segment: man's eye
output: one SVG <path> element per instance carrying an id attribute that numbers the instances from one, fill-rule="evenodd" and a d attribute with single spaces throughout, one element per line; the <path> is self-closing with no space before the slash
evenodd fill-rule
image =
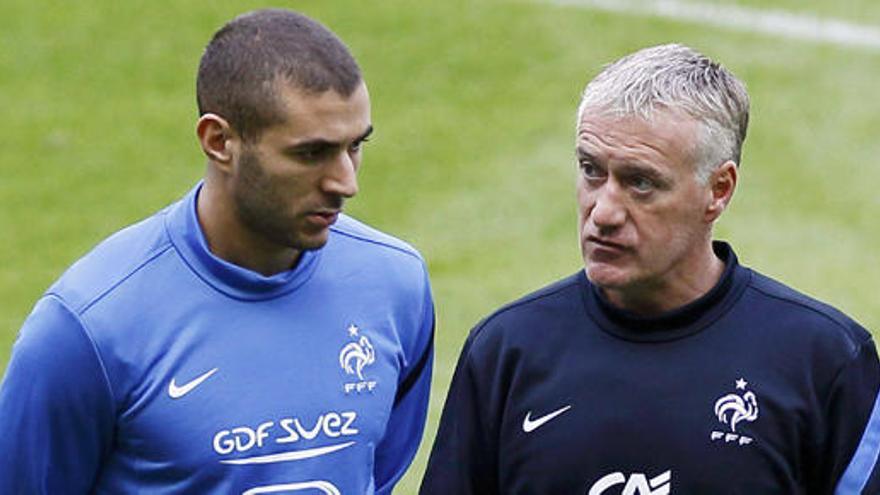
<path id="1" fill-rule="evenodd" d="M 357 152 L 361 150 L 363 146 L 364 143 L 369 142 L 369 138 L 365 138 L 353 143 L 350 147 L 351 152 Z"/>
<path id="2" fill-rule="evenodd" d="M 327 147 L 308 147 L 306 148 L 300 149 L 295 152 L 295 157 L 299 160 L 305 162 L 316 162 L 321 160 L 327 156 L 331 149 Z"/>
<path id="3" fill-rule="evenodd" d="M 637 176 L 632 179 L 631 184 L 634 189 L 640 193 L 647 193 L 652 191 L 656 187 L 653 181 L 646 177 L 641 176 Z"/>
<path id="4" fill-rule="evenodd" d="M 313 161 L 319 158 L 321 153 L 321 149 L 311 148 L 306 148 L 295 151 L 294 156 L 298 159 L 304 161 Z"/>
<path id="5" fill-rule="evenodd" d="M 579 165 L 582 172 L 586 179 L 598 179 L 602 178 L 604 173 L 601 168 L 590 162 L 585 161 L 581 161 Z"/>

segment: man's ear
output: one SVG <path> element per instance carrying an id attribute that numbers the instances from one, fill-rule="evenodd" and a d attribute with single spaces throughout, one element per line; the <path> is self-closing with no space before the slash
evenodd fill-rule
<path id="1" fill-rule="evenodd" d="M 238 140 L 237 135 L 225 119 L 214 113 L 206 113 L 200 117 L 197 123 L 196 132 L 201 148 L 209 160 L 217 167 L 221 169 L 229 169 L 232 165 L 235 149 Z"/>
<path id="2" fill-rule="evenodd" d="M 738 175 L 737 165 L 732 161 L 728 160 L 714 171 L 710 176 L 708 182 L 709 191 L 711 196 L 709 204 L 706 209 L 705 217 L 708 222 L 713 222 L 718 219 L 732 199 L 734 193 L 737 185 Z"/>

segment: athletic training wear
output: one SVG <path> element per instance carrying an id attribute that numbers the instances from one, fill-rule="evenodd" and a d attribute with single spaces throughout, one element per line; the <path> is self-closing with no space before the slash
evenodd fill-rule
<path id="1" fill-rule="evenodd" d="M 345 216 L 340 216 L 323 248 L 303 253 L 295 269 L 268 278 L 223 261 L 209 252 L 196 218 L 197 187 L 180 202 L 142 222 L 113 235 L 72 266 L 45 294 L 24 324 L 13 351 L 0 394 L 0 494 L 101 494 L 242 493 L 387 494 L 412 460 L 422 433 L 428 401 L 432 354 L 433 308 L 425 265 L 415 249 Z"/>
<path id="2" fill-rule="evenodd" d="M 581 272 L 506 306 L 478 325 L 468 337 L 455 373 L 421 491 L 422 495 L 565 494 L 601 495 L 880 494 L 880 476 L 876 467 L 880 440 L 880 369 L 872 337 L 860 326 L 836 310 L 739 265 L 728 245 L 715 243 L 716 254 L 727 264 L 724 275 L 712 290 L 697 301 L 656 318 L 643 318 L 615 309 Z"/>

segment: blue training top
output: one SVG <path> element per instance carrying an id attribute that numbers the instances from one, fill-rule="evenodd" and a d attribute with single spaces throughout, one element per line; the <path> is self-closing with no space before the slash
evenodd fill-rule
<path id="1" fill-rule="evenodd" d="M 72 266 L 41 298 L 19 333 L 0 393 L 0 494 L 236 493 L 387 494 L 404 472 L 416 452 L 424 425 L 430 385 L 434 312 L 424 261 L 412 247 L 341 214 L 322 249 L 303 252 L 295 269 L 267 277 L 223 261 L 209 252 L 195 214 L 198 186 L 182 200 L 150 218 L 113 235 Z"/>
<path id="2" fill-rule="evenodd" d="M 876 467 L 880 446 L 880 367 L 871 335 L 842 313 L 739 265 L 728 244 L 715 243 L 715 252 L 726 264 L 725 274 L 713 289 L 697 301 L 656 318 L 641 318 L 613 307 L 582 271 L 499 310 L 476 327 L 465 344 L 450 390 L 421 491 L 423 495 L 572 494 L 589 495 L 711 495 L 880 494 L 880 470 Z"/>

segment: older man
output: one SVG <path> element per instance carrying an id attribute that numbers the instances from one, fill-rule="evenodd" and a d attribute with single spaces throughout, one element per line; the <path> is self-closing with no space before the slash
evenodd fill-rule
<path id="1" fill-rule="evenodd" d="M 0 493 L 7 494 L 258 494 L 262 493 L 389 494 L 415 455 L 424 424 L 431 370 L 433 307 L 424 263 L 416 250 L 341 213 L 345 200 L 355 195 L 363 145 L 372 131 L 369 96 L 357 64 L 342 41 L 322 25 L 302 15 L 284 10 L 261 10 L 237 17 L 215 33 L 202 58 L 196 83 L 200 117 L 195 128 L 207 162 L 205 178 L 181 200 L 140 223 L 115 234 L 71 267 L 42 297 L 20 331 L 0 394 Z"/>
<path id="2" fill-rule="evenodd" d="M 421 494 L 584 494 L 591 495 L 880 493 L 880 476 L 875 468 L 880 434 L 880 368 L 871 335 L 842 313 L 740 265 L 730 245 L 712 240 L 712 226 L 729 204 L 737 185 L 739 163 L 748 120 L 749 100 L 743 84 L 717 63 L 682 45 L 666 45 L 641 50 L 607 67 L 586 87 L 578 112 L 576 149 L 580 242 L 586 269 L 508 305 L 478 324 L 466 342 L 451 386 Z"/>

